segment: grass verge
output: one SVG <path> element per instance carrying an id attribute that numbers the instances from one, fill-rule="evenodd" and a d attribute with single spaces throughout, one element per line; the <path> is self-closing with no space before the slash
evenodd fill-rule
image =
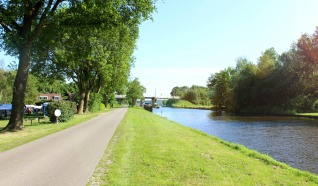
<path id="1" fill-rule="evenodd" d="M 81 123 L 82 122 L 90 119 L 95 117 L 99 115 L 104 112 L 98 112 L 96 113 L 92 113 L 80 115 L 75 115 L 74 118 L 67 122 L 56 124 L 52 124 L 48 122 L 39 122 L 36 120 L 33 121 L 31 126 L 31 122 L 30 120 L 24 121 L 24 130 L 16 132 L 12 132 L 0 133 L 0 152 L 1 152 L 5 151 L 32 141 L 48 135 L 65 129 L 76 125 Z M 0 120 L 0 130 L 6 126 L 8 122 L 8 120 Z M 108 111 L 110 110 L 105 110 Z"/>
<path id="2" fill-rule="evenodd" d="M 270 157 L 248 149 L 240 145 L 232 144 L 193 129 L 188 128 L 143 110 L 139 109 L 130 109 L 117 129 L 97 168 L 88 185 L 318 185 L 318 176 L 313 174 L 295 169 L 285 164 L 276 161 Z"/>

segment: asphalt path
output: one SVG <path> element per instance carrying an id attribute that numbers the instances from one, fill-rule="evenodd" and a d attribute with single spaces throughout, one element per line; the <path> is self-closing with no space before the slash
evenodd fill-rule
<path id="1" fill-rule="evenodd" d="M 85 185 L 93 173 L 108 144 L 118 125 L 126 113 L 127 108 L 121 108 L 104 114 L 78 125 L 34 141 L 11 150 L 0 153 L 0 185 L 7 186 L 13 185 L 34 186 L 72 185 L 77 186 Z"/>

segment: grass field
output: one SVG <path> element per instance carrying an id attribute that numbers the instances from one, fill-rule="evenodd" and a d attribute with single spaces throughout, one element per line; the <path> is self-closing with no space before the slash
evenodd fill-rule
<path id="1" fill-rule="evenodd" d="M 143 110 L 137 109 L 130 109 L 117 129 L 115 134 L 88 185 L 318 185 L 318 176 L 310 173 L 297 170 L 292 168 L 285 164 L 276 161 L 267 155 L 263 155 L 239 145 L 229 143 L 195 130 L 180 125 Z"/>
<path id="2" fill-rule="evenodd" d="M 24 130 L 16 132 L 14 132 L 0 133 L 0 152 L 11 149 L 15 147 L 19 146 L 34 140 L 56 132 L 73 126 L 90 119 L 99 115 L 101 113 L 88 113 L 90 114 L 76 115 L 75 114 L 74 118 L 67 122 L 63 123 L 55 124 L 51 124 L 48 120 L 47 118 L 47 122 L 40 122 L 39 124 L 38 120 L 33 120 L 32 124 L 31 126 L 31 121 L 27 120 L 28 121 L 24 121 Z M 0 130 L 5 127 L 8 123 L 8 120 L 0 120 Z"/>

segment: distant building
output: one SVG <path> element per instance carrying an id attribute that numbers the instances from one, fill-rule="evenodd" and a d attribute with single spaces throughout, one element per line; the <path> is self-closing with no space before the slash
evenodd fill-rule
<path id="1" fill-rule="evenodd" d="M 62 98 L 61 94 L 57 94 L 53 93 L 51 94 L 40 94 L 39 99 L 41 101 L 58 101 L 62 100 Z"/>
<path id="2" fill-rule="evenodd" d="M 115 99 L 125 99 L 126 97 L 126 95 L 115 95 Z"/>

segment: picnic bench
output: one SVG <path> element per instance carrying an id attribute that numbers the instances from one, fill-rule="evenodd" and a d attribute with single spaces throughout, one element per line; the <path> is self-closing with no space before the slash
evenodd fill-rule
<path id="1" fill-rule="evenodd" d="M 42 120 L 47 121 L 47 118 L 49 117 L 45 116 L 40 116 L 36 117 L 29 117 L 25 118 L 25 121 L 31 121 L 31 125 L 32 125 L 34 120 L 38 120 L 39 124 L 41 121 Z"/>

